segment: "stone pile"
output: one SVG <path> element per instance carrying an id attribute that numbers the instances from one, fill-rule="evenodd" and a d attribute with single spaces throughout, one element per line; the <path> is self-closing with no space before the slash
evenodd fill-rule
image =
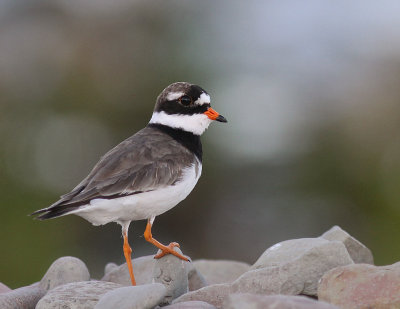
<path id="1" fill-rule="evenodd" d="M 53 263 L 40 282 L 28 286 L 13 290 L 0 283 L 0 308 L 7 309 L 93 309 L 164 308 L 168 309 L 221 308 L 227 309 L 266 308 L 286 309 L 385 308 L 400 308 L 400 262 L 389 266 L 374 266 L 371 251 L 336 225 L 320 237 L 288 240 L 277 244 L 267 249 L 253 265 L 234 261 L 216 260 L 198 260 L 191 263 L 183 261 L 172 255 L 167 255 L 155 261 L 152 256 L 140 257 L 132 260 L 138 286 L 131 286 L 126 264 L 118 266 L 112 263 L 106 264 L 104 277 L 99 280 L 91 279 L 86 265 L 75 257 L 62 257 Z"/>

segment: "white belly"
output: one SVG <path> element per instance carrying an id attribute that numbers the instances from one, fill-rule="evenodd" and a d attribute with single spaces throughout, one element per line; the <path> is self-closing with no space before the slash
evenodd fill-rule
<path id="1" fill-rule="evenodd" d="M 171 209 L 188 196 L 195 186 L 201 174 L 202 166 L 199 161 L 198 164 L 194 164 L 183 172 L 182 180 L 174 185 L 147 192 L 132 195 L 113 199 L 97 199 L 91 200 L 89 205 L 83 206 L 71 213 L 78 215 L 89 221 L 94 225 L 102 225 L 111 222 L 117 222 L 141 220 L 157 216 Z"/>

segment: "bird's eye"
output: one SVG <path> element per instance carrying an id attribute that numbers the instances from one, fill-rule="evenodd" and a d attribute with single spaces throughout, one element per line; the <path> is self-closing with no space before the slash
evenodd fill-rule
<path id="1" fill-rule="evenodd" d="M 186 95 L 185 95 L 183 96 L 179 99 L 179 101 L 180 103 L 185 106 L 189 106 L 192 102 L 192 101 L 191 97 L 190 97 Z"/>

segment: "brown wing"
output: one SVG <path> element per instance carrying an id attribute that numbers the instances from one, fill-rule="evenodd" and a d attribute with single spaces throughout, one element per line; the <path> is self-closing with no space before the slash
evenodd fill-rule
<path id="1" fill-rule="evenodd" d="M 82 205 L 88 204 L 92 199 L 101 198 L 115 198 L 154 190 L 161 187 L 172 185 L 180 179 L 183 168 L 190 166 L 193 162 L 193 154 L 169 136 L 154 128 L 146 127 L 131 137 L 122 142 L 104 155 L 85 179 L 69 193 L 61 196 L 60 200 L 49 207 L 38 211 L 32 214 L 42 214 L 37 219 L 45 219 L 59 216 L 76 209 Z M 175 159 L 179 156 L 179 160 Z"/>

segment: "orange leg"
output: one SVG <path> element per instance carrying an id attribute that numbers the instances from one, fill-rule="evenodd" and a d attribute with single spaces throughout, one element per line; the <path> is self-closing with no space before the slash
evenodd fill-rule
<path id="1" fill-rule="evenodd" d="M 157 259 L 158 259 L 166 255 L 167 254 L 171 254 L 183 260 L 188 261 L 189 261 L 189 259 L 175 251 L 173 247 L 180 247 L 178 243 L 174 242 L 170 243 L 167 247 L 159 242 L 152 237 L 151 229 L 152 225 L 150 221 L 149 219 L 144 233 L 145 240 L 151 243 L 161 250 L 161 252 L 153 257 Z"/>
<path id="2" fill-rule="evenodd" d="M 132 250 L 130 246 L 129 247 L 127 232 L 124 232 L 123 235 L 124 241 L 123 245 L 123 249 L 127 264 L 131 280 L 133 286 L 137 285 L 136 284 L 135 278 L 133 273 L 133 269 L 131 260 L 131 256 Z"/>

